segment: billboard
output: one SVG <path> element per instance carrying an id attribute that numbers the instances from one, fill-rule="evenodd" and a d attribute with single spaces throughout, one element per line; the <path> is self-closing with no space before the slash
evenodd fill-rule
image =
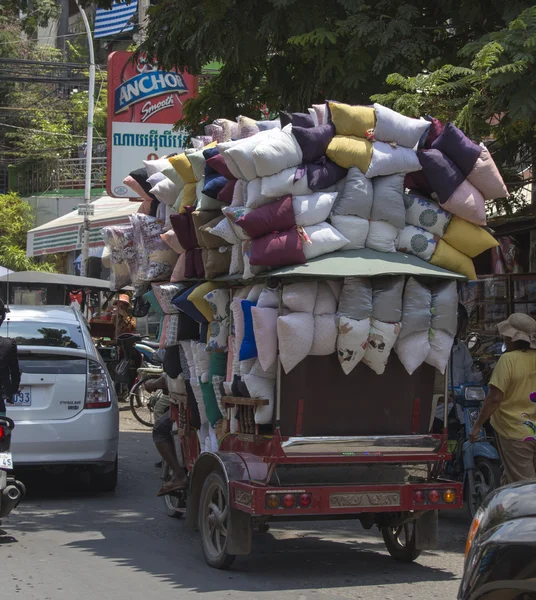
<path id="1" fill-rule="evenodd" d="M 132 52 L 118 51 L 110 54 L 108 58 L 108 120 L 107 143 L 107 191 L 110 196 L 126 198 L 138 196 L 123 183 L 124 178 L 133 170 L 143 166 L 142 161 L 154 159 L 170 154 L 180 152 L 184 149 L 185 132 L 172 130 L 173 124 L 182 117 L 182 107 L 186 100 L 197 95 L 197 77 L 173 71 L 164 71 L 142 59 L 132 62 Z"/>

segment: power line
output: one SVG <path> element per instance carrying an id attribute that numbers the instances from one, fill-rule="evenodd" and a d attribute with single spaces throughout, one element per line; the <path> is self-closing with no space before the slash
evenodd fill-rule
<path id="1" fill-rule="evenodd" d="M 87 137 L 84 135 L 65 133 L 51 132 L 44 130 L 34 129 L 30 128 L 11 125 L 4 123 L 0 123 L 0 126 L 2 126 L 14 129 L 29 131 L 33 132 L 42 133 L 55 136 L 62 136 L 77 137 L 85 139 Z M 106 138 L 98 137 L 97 139 L 106 141 Z"/>
<path id="2" fill-rule="evenodd" d="M 4 42 L 0 42 L 0 45 L 21 44 L 33 44 L 38 43 L 43 40 L 55 39 L 71 37 L 76 37 L 84 35 L 83 33 L 71 33 L 73 34 L 68 34 L 42 37 L 37 40 L 23 40 L 19 39 L 11 41 Z"/>

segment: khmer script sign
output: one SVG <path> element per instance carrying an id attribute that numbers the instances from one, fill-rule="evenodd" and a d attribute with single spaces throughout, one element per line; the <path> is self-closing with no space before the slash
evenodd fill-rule
<path id="1" fill-rule="evenodd" d="M 197 95 L 197 78 L 184 73 L 160 70 L 157 66 L 142 59 L 132 62 L 132 52 L 118 51 L 110 54 L 108 60 L 108 80 L 107 191 L 110 196 L 129 198 L 138 195 L 122 182 L 132 170 L 143 167 L 143 160 L 155 159 L 166 155 L 183 151 L 186 137 L 185 132 L 173 130 L 173 126 L 182 116 L 182 107 L 186 100 Z"/>

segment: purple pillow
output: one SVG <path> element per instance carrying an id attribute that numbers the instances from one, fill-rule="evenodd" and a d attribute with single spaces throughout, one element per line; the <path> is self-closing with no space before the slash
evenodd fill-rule
<path id="1" fill-rule="evenodd" d="M 192 250 L 193 254 L 194 266 L 196 275 L 195 276 L 199 279 L 203 279 L 205 276 L 205 270 L 203 260 L 203 250 L 200 248 L 196 248 Z"/>
<path id="2" fill-rule="evenodd" d="M 348 170 L 338 165 L 326 157 L 324 156 L 312 163 L 305 165 L 307 170 L 308 186 L 312 191 L 324 190 L 334 185 L 345 177 L 347 176 Z"/>
<path id="3" fill-rule="evenodd" d="M 297 264 L 304 264 L 306 259 L 302 249 L 302 241 L 296 227 L 282 232 L 273 232 L 261 237 L 252 240 L 250 248 L 250 264 L 260 266 L 279 267 Z"/>
<path id="4" fill-rule="evenodd" d="M 473 142 L 459 129 L 451 123 L 447 123 L 441 134 L 432 144 L 431 148 L 441 151 L 453 161 L 466 177 L 470 174 L 474 166 L 482 151 L 482 147 Z"/>
<path id="5" fill-rule="evenodd" d="M 236 222 L 237 225 L 241 226 L 250 238 L 257 238 L 274 231 L 284 231 L 295 226 L 296 224 L 291 195 L 287 195 L 273 203 L 258 208 L 239 218 Z"/>
<path id="6" fill-rule="evenodd" d="M 425 117 L 431 124 L 427 131 L 427 135 L 423 146 L 427 149 L 431 148 L 434 141 L 440 136 L 446 126 L 439 120 L 430 116 Z"/>
<path id="7" fill-rule="evenodd" d="M 185 252 L 185 268 L 184 273 L 186 278 L 196 278 L 197 276 L 195 266 L 195 259 L 194 261 L 195 254 L 195 250 L 192 249 Z"/>
<path id="8" fill-rule="evenodd" d="M 231 204 L 233 196 L 235 186 L 237 182 L 236 178 L 228 181 L 226 184 L 218 194 L 217 199 L 223 203 L 227 204 Z"/>
<path id="9" fill-rule="evenodd" d="M 222 155 L 218 153 L 217 155 L 207 160 L 206 163 L 210 168 L 226 178 L 226 179 L 231 180 L 236 179 L 229 170 Z"/>
<path id="10" fill-rule="evenodd" d="M 188 214 L 174 214 L 170 215 L 170 221 L 173 229 L 178 239 L 180 244 L 186 251 L 197 247 L 198 243 L 192 216 Z"/>
<path id="11" fill-rule="evenodd" d="M 406 174 L 404 182 L 404 187 L 410 190 L 416 191 L 428 197 L 431 197 L 433 190 L 429 184 L 422 170 Z"/>
<path id="12" fill-rule="evenodd" d="M 314 120 L 310 114 L 306 113 L 290 113 L 281 111 L 280 114 L 281 129 L 282 128 L 289 124 L 296 126 L 307 128 L 311 128 L 315 126 Z"/>
<path id="13" fill-rule="evenodd" d="M 296 126 L 292 126 L 292 132 L 296 139 L 302 151 L 304 163 L 311 163 L 325 155 L 328 146 L 335 134 L 335 126 L 331 123 L 315 127 L 307 128 Z"/>
<path id="14" fill-rule="evenodd" d="M 436 194 L 440 203 L 446 202 L 465 179 L 464 175 L 456 165 L 444 154 L 435 148 L 430 150 L 421 150 L 417 152 L 418 157 L 427 181 L 430 186 Z"/>

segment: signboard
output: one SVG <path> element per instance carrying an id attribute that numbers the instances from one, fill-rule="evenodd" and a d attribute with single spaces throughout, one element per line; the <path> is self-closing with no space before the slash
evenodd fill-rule
<path id="1" fill-rule="evenodd" d="M 107 191 L 110 196 L 128 198 L 138 197 L 135 192 L 123 184 L 123 180 L 133 170 L 143 167 L 143 161 L 157 158 L 184 150 L 185 132 L 173 131 L 173 124 L 182 117 L 182 108 L 185 100 L 197 96 L 197 77 L 172 71 L 163 71 L 142 59 L 132 63 L 132 52 L 118 51 L 110 54 L 108 58 L 108 117 L 107 158 Z"/>
<path id="2" fill-rule="evenodd" d="M 94 216 L 95 212 L 95 209 L 93 205 L 89 204 L 79 204 L 78 207 L 78 215 L 81 216 Z"/>

